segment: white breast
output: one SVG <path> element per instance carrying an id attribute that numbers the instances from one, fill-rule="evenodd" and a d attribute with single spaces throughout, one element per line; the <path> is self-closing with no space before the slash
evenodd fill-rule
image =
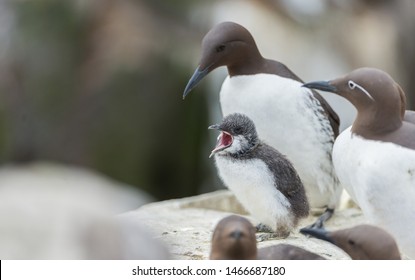
<path id="1" fill-rule="evenodd" d="M 240 160 L 236 161 L 222 156 L 215 156 L 216 165 L 220 176 L 224 183 L 235 195 L 248 212 L 260 222 L 269 226 L 274 230 L 281 225 L 292 229 L 292 216 L 289 211 L 290 204 L 283 194 L 278 191 L 272 174 L 264 162 L 257 159 L 248 160 L 244 161 Z"/>
<path id="2" fill-rule="evenodd" d="M 350 181 L 350 175 L 345 175 L 349 173 L 348 169 L 350 169 L 350 162 L 354 162 L 355 158 L 355 153 L 350 151 L 350 148 L 353 143 L 352 141 L 351 127 L 347 128 L 337 137 L 333 147 L 333 152 L 332 154 L 334 167 L 339 180 L 352 199 L 358 204 L 357 200 L 353 186 Z"/>
<path id="3" fill-rule="evenodd" d="M 415 226 L 415 151 L 390 143 L 368 140 L 351 133 L 349 127 L 337 139 L 333 151 L 333 161 L 339 179 L 351 196 L 358 204 L 369 221 L 382 227 L 391 233 L 396 239 L 401 250 L 411 258 L 415 258 L 415 237 L 413 233 Z"/>
<path id="4" fill-rule="evenodd" d="M 296 81 L 269 74 L 258 74 L 256 75 L 229 77 L 223 83 L 220 95 L 222 109 L 224 116 L 236 112 L 245 114 L 254 121 L 260 138 L 287 156 L 293 164 L 300 176 L 306 189 L 311 207 L 322 207 L 326 206 L 333 207 L 337 204 L 341 193 L 341 189 L 336 178 L 331 160 L 332 142 L 333 133 L 328 120 L 323 118 L 322 109 L 311 96 L 313 94 L 308 89 L 301 87 L 301 83 Z"/>

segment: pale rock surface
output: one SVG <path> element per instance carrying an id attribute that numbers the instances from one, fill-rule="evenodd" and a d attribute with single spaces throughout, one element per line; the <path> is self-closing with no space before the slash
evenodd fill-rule
<path id="1" fill-rule="evenodd" d="M 246 212 L 229 190 L 221 190 L 197 196 L 147 204 L 136 210 L 125 213 L 121 215 L 132 219 L 136 219 L 147 226 L 153 233 L 155 238 L 165 243 L 168 247 L 174 259 L 208 259 L 212 232 L 219 220 L 234 213 L 244 215 L 254 224 L 257 223 Z M 277 239 L 258 242 L 258 247 L 265 247 L 276 244 L 283 243 L 295 245 L 319 254 L 328 259 L 350 259 L 342 250 L 327 242 L 304 236 L 298 232 L 299 228 L 310 225 L 315 221 L 316 217 L 311 215 L 301 222 L 297 230 L 285 239 Z M 332 219 L 327 222 L 326 227 L 330 230 L 334 230 L 353 226 L 365 222 L 363 215 L 359 209 L 348 203 L 348 199 L 346 198 L 341 209 L 335 213 Z M 316 215 L 320 213 L 315 211 Z"/>
<path id="2" fill-rule="evenodd" d="M 121 213 L 138 207 L 151 201 L 149 196 L 126 185 L 118 183 L 95 172 L 81 168 L 43 162 L 25 165 L 11 166 L 3 166 L 0 170 L 0 259 L 166 259 L 171 258 L 163 244 L 153 238 L 144 225 L 137 220 L 132 220 L 127 217 L 116 217 Z"/>
<path id="3" fill-rule="evenodd" d="M 5 166 L 0 169 L 0 259 L 7 259 L 207 259 L 210 251 L 211 236 L 214 228 L 220 219 L 235 213 L 244 215 L 255 224 L 257 223 L 241 206 L 229 190 L 221 190 L 192 197 L 149 203 L 151 199 L 145 194 L 89 170 L 75 167 L 48 163 L 35 163 L 30 165 L 16 166 Z M 315 221 L 317 216 L 310 215 L 307 219 L 303 220 L 295 232 L 285 239 L 274 239 L 257 243 L 259 248 L 281 243 L 293 244 L 319 254 L 328 259 L 349 259 L 342 250 L 326 242 L 312 238 L 308 238 L 298 233 L 298 229 Z M 346 196 L 341 207 L 327 223 L 327 229 L 332 230 L 349 227 L 365 222 L 360 210 L 350 203 Z M 314 211 L 314 215 L 319 215 L 320 213 Z"/>

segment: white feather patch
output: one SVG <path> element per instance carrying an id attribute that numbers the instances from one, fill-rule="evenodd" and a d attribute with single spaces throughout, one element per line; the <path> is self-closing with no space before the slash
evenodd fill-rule
<path id="1" fill-rule="evenodd" d="M 283 194 L 277 190 L 273 175 L 264 162 L 257 159 L 247 160 L 234 160 L 216 154 L 215 158 L 218 171 L 220 177 L 224 183 L 235 195 L 240 202 L 245 208 L 255 218 L 260 222 L 269 226 L 275 231 L 279 225 L 292 228 L 293 224 L 292 220 L 293 216 L 289 211 L 290 204 Z"/>

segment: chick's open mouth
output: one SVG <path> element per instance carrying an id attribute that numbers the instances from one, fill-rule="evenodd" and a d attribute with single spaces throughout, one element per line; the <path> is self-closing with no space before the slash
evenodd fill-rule
<path id="1" fill-rule="evenodd" d="M 225 131 L 222 131 L 218 138 L 215 148 L 212 151 L 209 157 L 213 156 L 216 153 L 227 148 L 232 145 L 233 139 L 232 135 Z"/>

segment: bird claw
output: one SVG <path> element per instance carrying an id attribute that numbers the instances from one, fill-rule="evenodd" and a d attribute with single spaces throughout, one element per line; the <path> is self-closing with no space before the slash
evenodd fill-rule
<path id="1" fill-rule="evenodd" d="M 257 242 L 261 242 L 266 241 L 273 239 L 285 239 L 287 236 L 288 238 L 289 232 L 288 235 L 284 233 L 285 234 L 275 233 L 277 232 L 273 232 L 271 233 L 261 233 L 256 235 L 256 238 Z"/>
<path id="2" fill-rule="evenodd" d="M 270 239 L 269 233 L 260 233 L 262 234 L 257 234 L 256 237 L 256 241 L 258 242 L 262 242 Z"/>
<path id="3" fill-rule="evenodd" d="M 258 242 L 260 242 L 272 239 L 282 239 L 286 238 L 290 235 L 290 231 L 288 231 L 282 228 L 275 231 L 270 227 L 264 224 L 260 223 L 261 224 L 256 225 L 257 236 L 256 238 Z"/>
<path id="4" fill-rule="evenodd" d="M 316 229 L 324 228 L 324 223 L 320 220 L 322 219 L 318 219 L 316 222 L 308 226 L 304 227 L 305 228 L 318 228 Z"/>
<path id="5" fill-rule="evenodd" d="M 324 223 L 331 218 L 334 212 L 334 209 L 328 208 L 327 208 L 323 214 L 316 220 L 316 222 L 304 228 L 307 228 L 312 229 L 310 228 L 324 229 Z"/>
<path id="6" fill-rule="evenodd" d="M 274 233 L 273 229 L 270 227 L 264 224 L 260 223 L 254 228 L 256 228 L 256 232 L 272 233 Z"/>

